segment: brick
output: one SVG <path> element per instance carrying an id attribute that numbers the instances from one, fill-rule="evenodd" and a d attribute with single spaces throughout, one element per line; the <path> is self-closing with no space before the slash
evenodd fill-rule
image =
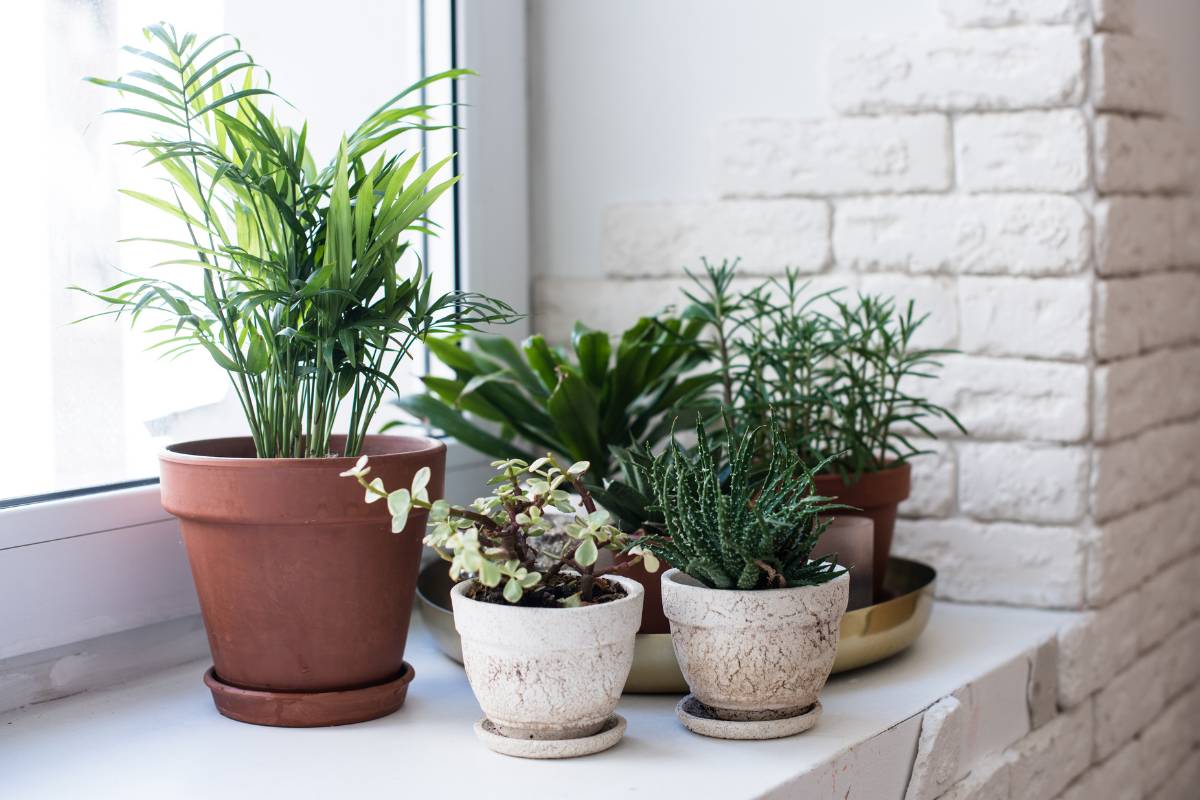
<path id="1" fill-rule="evenodd" d="M 1154 719 L 1166 701 L 1162 651 L 1153 651 L 1121 672 L 1095 695 L 1095 756 L 1103 759 L 1114 753 Z"/>
<path id="2" fill-rule="evenodd" d="M 950 696 L 937 701 L 923 713 L 916 754 L 905 795 L 905 800 L 934 800 L 945 792 L 959 775 L 968 716 L 963 704 L 956 697 Z"/>
<path id="3" fill-rule="evenodd" d="M 1095 119 L 1095 174 L 1097 189 L 1104 194 L 1169 192 L 1184 188 L 1187 173 L 1179 166 L 1185 155 L 1184 133 L 1179 123 L 1169 120 L 1143 117 L 1135 118 L 1110 114 L 1100 114 Z"/>
<path id="4" fill-rule="evenodd" d="M 1183 349 L 1161 350 L 1099 366 L 1094 375 L 1094 431 L 1097 441 L 1107 441 L 1135 434 L 1164 423 L 1180 420 L 1200 412 L 1200 392 L 1184 390 L 1180 387 L 1200 387 L 1200 346 Z"/>
<path id="5" fill-rule="evenodd" d="M 1189 487 L 1154 504 L 1097 525 L 1088 534 L 1088 575 L 1087 596 L 1089 604 L 1102 605 L 1138 588 L 1161 567 L 1200 546 L 1200 488 Z"/>
<path id="6" fill-rule="evenodd" d="M 1141 749 L 1139 743 L 1135 741 L 1129 743 L 1116 753 L 1104 761 L 1095 765 L 1082 775 L 1060 796 L 1060 800 L 1095 800 L 1100 797 L 1106 800 L 1143 800 Z"/>
<path id="7" fill-rule="evenodd" d="M 1094 225 L 1096 263 L 1098 272 L 1103 275 L 1125 274 L 1158 270 L 1167 267 L 1172 259 L 1172 238 L 1171 231 L 1173 212 L 1171 202 L 1164 198 L 1124 196 L 1116 196 L 1101 200 L 1096 204 Z"/>
<path id="8" fill-rule="evenodd" d="M 1200 738 L 1200 688 L 1193 688 L 1169 704 L 1141 733 L 1140 751 L 1142 759 L 1143 788 L 1151 791 L 1164 783 L 1185 761 Z"/>
<path id="9" fill-rule="evenodd" d="M 1087 367 L 1081 364 L 1029 361 L 962 355 L 942 357 L 943 369 L 937 379 L 913 379 L 905 389 L 951 410 L 972 435 L 992 439 L 1026 439 L 1061 442 L 1077 442 L 1085 437 L 1089 428 L 1089 396 Z M 931 419 L 925 422 L 939 436 L 956 431 L 948 421 Z"/>
<path id="10" fill-rule="evenodd" d="M 821 271 L 830 261 L 830 213 L 825 202 L 801 200 L 777 200 L 769 201 L 736 201 L 697 203 L 646 203 L 614 206 L 605 211 L 603 229 L 603 264 L 607 274 L 619 277 L 677 277 L 685 266 L 698 271 L 702 256 L 714 261 L 741 257 L 740 275 L 780 275 L 788 266 L 808 273 Z"/>
<path id="11" fill-rule="evenodd" d="M 1147 650 L 1165 639 L 1185 624 L 1191 618 L 1193 611 L 1190 601 L 1195 595 L 1196 564 L 1200 562 L 1200 557 L 1194 557 L 1174 563 L 1156 572 L 1144 585 L 1140 591 L 1142 612 L 1142 620 L 1139 626 L 1139 644 L 1142 650 Z"/>
<path id="12" fill-rule="evenodd" d="M 894 551 L 898 555 L 922 560 L 938 569 L 938 596 L 945 599 L 966 602 L 999 602 L 1048 608 L 1074 608 L 1081 604 L 1083 592 L 1084 552 L 1082 536 L 1070 527 L 1037 526 L 1006 523 L 986 523 L 958 518 L 946 520 L 897 520 Z"/>
<path id="13" fill-rule="evenodd" d="M 959 470 L 959 503 L 961 511 L 977 519 L 1051 523 L 1067 523 L 1079 520 L 1086 511 L 1088 458 L 1084 448 L 996 442 L 992 443 L 964 443 L 958 446 Z"/>
<path id="14" fill-rule="evenodd" d="M 1087 0 L 941 0 L 940 8 L 948 23 L 955 27 L 983 27 L 988 28 L 1038 24 L 1042 25 L 1075 24 L 1086 14 Z"/>
<path id="15" fill-rule="evenodd" d="M 1096 355 L 1103 360 L 1114 359 L 1165 346 L 1196 342 L 1200 334 L 1200 275 L 1183 272 L 1168 272 L 1117 280 L 1097 281 L 1096 302 L 1095 343 Z"/>
<path id="16" fill-rule="evenodd" d="M 1073 29 L 1064 27 L 995 31 L 959 31 L 931 34 L 857 38 L 839 43 L 832 51 L 829 78 L 832 105 L 842 113 L 869 113 L 930 110 L 957 111 L 1004 110 L 1072 106 L 1082 103 L 1086 79 L 1084 42 Z"/>
<path id="17" fill-rule="evenodd" d="M 1094 447 L 1092 477 L 1092 509 L 1097 519 L 1104 520 L 1167 497 L 1192 481 L 1196 472 L 1195 454 L 1200 445 L 1200 429 L 1194 421 L 1160 427 L 1114 443 Z"/>
<path id="18" fill-rule="evenodd" d="M 1091 0 L 1093 24 L 1097 30 L 1124 32 L 1131 32 L 1135 26 L 1137 0 Z"/>
<path id="19" fill-rule="evenodd" d="M 1041 727 L 1057 715 L 1057 678 L 1058 648 L 1056 639 L 1050 639 L 1039 646 L 1029 658 L 1028 684 L 1026 693 L 1027 707 L 1031 728 Z"/>
<path id="20" fill-rule="evenodd" d="M 1051 800 L 1090 765 L 1092 758 L 1092 736 L 1093 716 L 1092 705 L 1089 701 L 1058 717 L 1030 734 L 1007 751 L 1011 762 L 1011 797 L 1023 800 Z"/>
<path id="21" fill-rule="evenodd" d="M 1073 198 L 1038 195 L 1002 195 L 998 196 L 878 198 L 838 201 L 835 211 L 833 251 L 839 266 L 857 270 L 892 270 L 981 274 L 1056 275 L 1077 273 L 1089 263 L 1089 218 L 1081 205 Z"/>
<path id="22" fill-rule="evenodd" d="M 900 505 L 899 514 L 910 517 L 946 517 L 953 513 L 955 506 L 957 483 L 955 450 L 948 442 L 924 439 L 909 439 L 918 449 L 929 452 L 912 460 L 912 482 L 910 496 Z"/>
<path id="23" fill-rule="evenodd" d="M 1141 39 L 1121 34 L 1100 34 L 1092 38 L 1092 104 L 1098 110 L 1154 114 L 1165 114 L 1170 107 L 1169 66 L 1166 54 L 1159 48 Z"/>
<path id="24" fill-rule="evenodd" d="M 1195 800 L 1196 794 L 1196 788 L 1200 783 L 1200 751 L 1194 751 L 1164 784 L 1149 796 L 1149 800 Z"/>
<path id="25" fill-rule="evenodd" d="M 1009 760 L 1000 754 L 994 754 L 975 766 L 967 776 L 956 784 L 944 796 L 940 800 L 1011 800 L 1011 766 Z"/>
<path id="26" fill-rule="evenodd" d="M 1058 704 L 1064 708 L 1072 708 L 1112 680 L 1119 671 L 1133 662 L 1139 654 L 1138 624 L 1141 607 L 1140 599 L 1136 593 L 1129 593 L 1103 608 L 1085 612 L 1058 633 Z"/>
<path id="27" fill-rule="evenodd" d="M 1043 358 L 1084 359 L 1089 352 L 1092 293 L 1088 280 L 1084 278 L 1052 279 L 1032 279 L 999 277 L 961 277 L 958 282 L 961 322 L 960 347 L 964 352 L 1000 356 L 1029 356 Z"/>
<path id="28" fill-rule="evenodd" d="M 912 346 L 916 348 L 940 348 L 955 347 L 958 343 L 958 293 L 954 278 L 947 276 L 917 276 L 886 274 L 869 274 L 861 277 L 858 288 L 865 294 L 876 294 L 895 299 L 896 307 L 903 311 L 909 302 L 913 303 L 914 317 L 929 315 L 913 335 Z"/>
<path id="29" fill-rule="evenodd" d="M 1174 697 L 1188 687 L 1195 685 L 1200 679 L 1200 619 L 1195 619 L 1170 636 L 1160 648 L 1164 674 L 1165 692 L 1168 697 Z"/>
<path id="30" fill-rule="evenodd" d="M 965 115 L 954 120 L 954 137 L 959 185 L 971 192 L 1002 191 L 1031 191 L 1072 192 L 1087 187 L 1089 175 L 1087 126 L 1083 114 L 1076 109 L 1049 111 L 1028 111 L 1016 113 Z"/>
<path id="31" fill-rule="evenodd" d="M 1200 198 L 1193 196 L 1175 198 L 1171 200 L 1171 265 L 1179 267 L 1193 267 L 1200 266 Z"/>
<path id="32" fill-rule="evenodd" d="M 729 122 L 719 127 L 717 152 L 720 159 L 717 169 L 719 193 L 724 196 L 771 197 L 794 195 L 820 196 L 945 190 L 952 184 L 948 121 L 938 114 L 866 119 L 748 119 Z"/>

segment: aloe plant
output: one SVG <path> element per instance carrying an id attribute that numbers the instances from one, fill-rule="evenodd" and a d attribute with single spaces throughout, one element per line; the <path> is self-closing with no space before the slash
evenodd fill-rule
<path id="1" fill-rule="evenodd" d="M 590 462 L 593 485 L 599 485 L 616 470 L 612 448 L 645 442 L 658 443 L 668 436 L 676 416 L 712 407 L 712 401 L 705 396 L 715 377 L 711 372 L 690 373 L 706 359 L 696 340 L 705 324 L 698 320 L 643 318 L 619 336 L 614 347 L 609 334 L 576 323 L 568 350 L 550 347 L 540 334 L 528 338 L 520 347 L 503 337 L 483 335 L 430 338 L 429 350 L 455 373 L 453 378 L 426 376 L 427 393 L 400 398 L 399 403 L 407 412 L 441 429 L 476 450 L 497 458 L 520 457 L 531 461 L 530 449 L 547 450 L 573 460 Z M 494 432 L 484 427 L 489 421 L 499 428 Z"/>

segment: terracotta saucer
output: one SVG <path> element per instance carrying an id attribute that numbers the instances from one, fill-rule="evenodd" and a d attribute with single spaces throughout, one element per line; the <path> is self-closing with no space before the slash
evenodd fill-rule
<path id="1" fill-rule="evenodd" d="M 714 738 L 741 740 L 761 740 L 787 737 L 801 733 L 813 727 L 820 718 L 822 707 L 819 701 L 801 715 L 774 720 L 754 721 L 732 721 L 718 719 L 701 703 L 691 693 L 680 700 L 675 709 L 677 716 L 686 728 L 695 733 Z"/>
<path id="2" fill-rule="evenodd" d="M 224 716 L 246 723 L 280 727 L 315 727 L 351 724 L 385 716 L 399 709 L 405 701 L 408 686 L 416 674 L 409 662 L 404 662 L 400 675 L 385 682 L 351 690 L 316 692 L 288 692 L 245 689 L 224 683 L 210 667 L 204 675 L 204 682 L 211 691 L 217 709 Z"/>
<path id="3" fill-rule="evenodd" d="M 571 758 L 589 755 L 607 750 L 619 742 L 626 730 L 626 720 L 620 715 L 614 713 L 609 717 L 604 726 L 598 733 L 586 737 L 558 740 L 538 740 L 509 738 L 498 733 L 491 722 L 485 717 L 479 720 L 474 727 L 477 738 L 495 752 L 515 757 L 535 759 L 554 759 Z"/>

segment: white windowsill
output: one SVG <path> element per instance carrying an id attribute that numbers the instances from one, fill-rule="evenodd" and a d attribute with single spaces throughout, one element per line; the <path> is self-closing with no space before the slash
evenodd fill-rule
<path id="1" fill-rule="evenodd" d="M 201 680 L 206 661 L 188 663 L 119 687 L 32 706 L 0 716 L 0 775 L 5 797 L 246 798 L 269 796 L 308 797 L 500 797 L 504 796 L 602 798 L 635 794 L 687 797 L 902 798 L 916 750 L 922 711 L 940 698 L 966 688 L 975 725 L 962 760 L 965 769 L 1015 741 L 1032 728 L 1028 695 L 1040 651 L 1075 614 L 938 603 L 924 637 L 907 653 L 880 665 L 834 678 L 823 692 L 824 715 L 815 729 L 794 738 L 760 742 L 719 741 L 688 734 L 674 718 L 674 696 L 625 696 L 618 710 L 629 720 L 626 737 L 614 750 L 595 756 L 565 762 L 532 762 L 495 755 L 473 739 L 472 724 L 481 715 L 460 667 L 440 654 L 415 618 L 406 655 L 417 671 L 404 708 L 390 717 L 358 725 L 324 729 L 278 729 L 239 724 L 218 715 Z"/>

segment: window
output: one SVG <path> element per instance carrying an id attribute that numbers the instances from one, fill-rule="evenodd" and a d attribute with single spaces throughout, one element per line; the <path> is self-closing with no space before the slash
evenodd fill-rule
<path id="1" fill-rule="evenodd" d="M 105 318 L 74 325 L 72 321 L 101 310 L 98 301 L 67 289 L 72 283 L 95 290 L 119 281 L 118 267 L 141 273 L 176 254 L 157 253 L 152 245 L 116 242 L 134 236 L 153 236 L 167 224 L 161 214 L 117 193 L 120 187 L 156 193 L 154 169 L 143 169 L 144 157 L 113 143 L 145 131 L 134 119 L 101 113 L 121 101 L 117 95 L 81 81 L 84 75 L 111 77 L 139 66 L 119 46 L 140 43 L 142 26 L 166 18 L 179 29 L 201 33 L 236 32 L 244 48 L 272 73 L 272 87 L 296 107 L 277 106 L 277 114 L 310 120 L 309 144 L 319 164 L 333 155 L 340 135 L 388 96 L 424 75 L 451 67 L 454 51 L 453 5 L 449 2 L 340 0 L 336 15 L 325 0 L 115 0 L 47 0 L 6 5 L 0 12 L 5 73 L 19 76 L 8 108 L 19 109 L 0 129 L 0 138 L 9 166 L 3 213 L 7 241 L 9 288 L 0 295 L 0 337 L 12 351 L 4 357 L 10 369 L 0 392 L 0 412 L 10 423 L 9 457 L 0 464 L 0 507 L 87 488 L 150 480 L 157 474 L 156 453 L 167 442 L 246 432 L 241 410 L 226 375 L 200 351 L 169 361 L 146 349 L 155 339 Z M 456 285 L 457 196 L 435 205 L 435 220 L 444 230 L 416 246 L 442 292 Z M 455 150 L 454 132 L 428 132 L 422 145 L 429 163 Z M 420 351 L 397 381 L 404 390 L 417 390 L 425 356 Z M 432 86 L 426 102 L 451 103 L 449 85 Z"/>

